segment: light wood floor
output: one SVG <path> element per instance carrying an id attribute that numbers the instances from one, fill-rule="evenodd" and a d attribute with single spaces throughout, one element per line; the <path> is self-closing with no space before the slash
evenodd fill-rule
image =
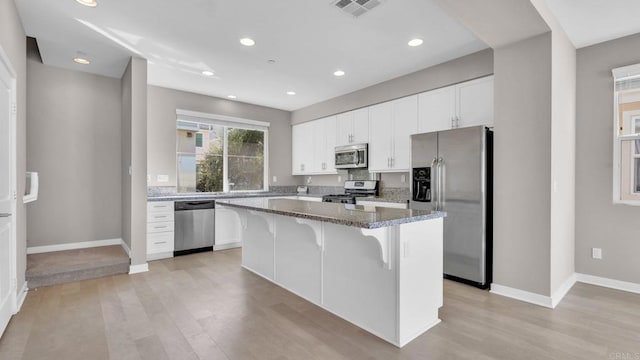
<path id="1" fill-rule="evenodd" d="M 239 250 L 222 252 L 192 255 L 150 263 L 150 272 L 136 275 L 120 275 L 42 288 L 29 293 L 21 312 L 13 318 L 0 343 L 0 359 L 255 359 L 576 359 L 640 359 L 640 296 L 577 283 L 558 307 L 552 310 L 512 300 L 445 280 L 445 303 L 440 312 L 442 323 L 403 348 L 399 349 L 241 268 Z"/>

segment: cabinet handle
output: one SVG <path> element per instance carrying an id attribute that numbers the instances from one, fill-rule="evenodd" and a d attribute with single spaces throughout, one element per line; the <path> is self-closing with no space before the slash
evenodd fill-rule
<path id="1" fill-rule="evenodd" d="M 154 226 L 155 229 L 160 229 L 167 228 L 167 226 Z"/>
<path id="2" fill-rule="evenodd" d="M 456 128 L 459 128 L 459 120 L 460 120 L 458 116 L 456 116 Z"/>
<path id="3" fill-rule="evenodd" d="M 168 242 L 166 241 L 163 241 L 159 242 L 154 242 L 154 244 L 165 244 Z"/>
<path id="4" fill-rule="evenodd" d="M 393 158 L 390 159 L 391 167 L 395 167 L 394 166 L 395 159 Z"/>
<path id="5" fill-rule="evenodd" d="M 453 117 L 451 117 L 451 128 L 455 128 L 455 118 Z"/>

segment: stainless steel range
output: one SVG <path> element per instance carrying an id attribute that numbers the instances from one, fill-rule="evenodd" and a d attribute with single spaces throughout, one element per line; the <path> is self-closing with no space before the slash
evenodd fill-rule
<path id="1" fill-rule="evenodd" d="M 322 200 L 324 202 L 331 202 L 347 204 L 355 204 L 357 197 L 378 196 L 378 180 L 350 180 L 345 182 L 344 189 L 346 193 L 340 194 L 323 195 Z"/>

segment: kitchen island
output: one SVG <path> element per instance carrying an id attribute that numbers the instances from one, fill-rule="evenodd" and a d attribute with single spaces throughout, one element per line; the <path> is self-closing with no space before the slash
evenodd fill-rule
<path id="1" fill-rule="evenodd" d="M 382 208 L 332 203 L 321 203 L 289 199 L 253 199 L 218 200 L 216 205 L 235 210 L 242 229 L 242 266 L 290 291 L 399 347 L 403 346 L 438 323 L 438 310 L 442 305 L 443 246 L 442 242 L 443 220 L 445 213 L 404 209 Z"/>

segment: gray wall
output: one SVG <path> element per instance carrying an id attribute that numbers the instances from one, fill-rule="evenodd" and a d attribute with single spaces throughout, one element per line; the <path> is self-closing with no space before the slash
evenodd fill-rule
<path id="1" fill-rule="evenodd" d="M 33 60 L 28 60 L 27 95 L 29 106 L 27 135 L 28 139 L 27 164 L 29 170 L 38 171 L 40 178 L 39 200 L 27 206 L 28 247 L 121 238 L 121 162 L 120 158 L 121 126 L 121 102 L 119 81 L 112 78 L 47 66 Z"/>
<path id="2" fill-rule="evenodd" d="M 269 185 L 295 185 L 299 181 L 291 176 L 291 139 L 290 112 L 275 109 L 176 90 L 153 86 L 148 86 L 148 173 L 151 179 L 150 186 L 176 186 L 176 109 L 180 109 L 235 117 L 268 122 L 270 123 L 269 138 L 269 162 L 270 168 Z M 160 183 L 156 181 L 158 175 L 169 175 L 169 182 Z M 277 176 L 277 183 L 273 182 L 273 175 Z"/>
<path id="3" fill-rule="evenodd" d="M 146 264 L 146 223 L 147 211 L 146 202 L 147 190 L 146 186 L 147 158 L 147 60 L 132 57 L 121 80 L 122 106 L 122 214 L 122 228 L 123 238 L 130 248 L 131 265 L 137 265 Z"/>
<path id="4" fill-rule="evenodd" d="M 26 38 L 14 1 L 0 1 L 0 46 L 9 59 L 17 75 L 17 114 L 16 165 L 17 171 L 16 175 L 17 193 L 24 194 L 25 188 L 26 154 L 26 122 L 27 110 L 26 91 L 27 87 L 26 72 Z M 25 281 L 27 232 L 26 225 L 26 208 L 19 197 L 17 202 L 16 217 L 16 235 L 17 245 L 16 249 L 17 259 L 17 292 L 21 290 Z"/>
<path id="5" fill-rule="evenodd" d="M 640 262 L 637 257 L 640 252 L 640 206 L 612 205 L 613 182 L 613 159 L 613 81 L 611 69 L 640 62 L 640 34 L 634 35 L 579 49 L 577 53 L 577 112 L 576 207 L 576 272 L 636 283 L 640 283 Z M 603 248 L 603 260 L 596 260 L 591 258 L 591 247 Z"/>
<path id="6" fill-rule="evenodd" d="M 551 91 L 552 87 L 551 68 L 551 34 L 547 33 L 495 50 L 494 83 L 495 99 L 494 190 L 494 283 L 543 295 L 550 295 L 549 281 L 550 277 L 550 233 L 551 165 Z"/>
<path id="7" fill-rule="evenodd" d="M 490 48 L 476 53 L 472 54 L 441 64 L 437 65 L 354 92 L 297 110 L 292 113 L 292 125 L 328 116 L 419 93 L 489 75 L 493 73 L 493 52 Z M 409 187 L 408 179 L 403 183 L 400 176 L 408 177 L 409 173 L 386 173 L 381 175 L 380 187 Z M 336 175 L 322 175 L 320 176 L 311 176 L 311 185 L 334 186 L 341 186 L 346 177 L 344 174 L 340 180 Z M 296 176 L 298 182 L 302 184 L 307 182 L 308 177 Z"/>

